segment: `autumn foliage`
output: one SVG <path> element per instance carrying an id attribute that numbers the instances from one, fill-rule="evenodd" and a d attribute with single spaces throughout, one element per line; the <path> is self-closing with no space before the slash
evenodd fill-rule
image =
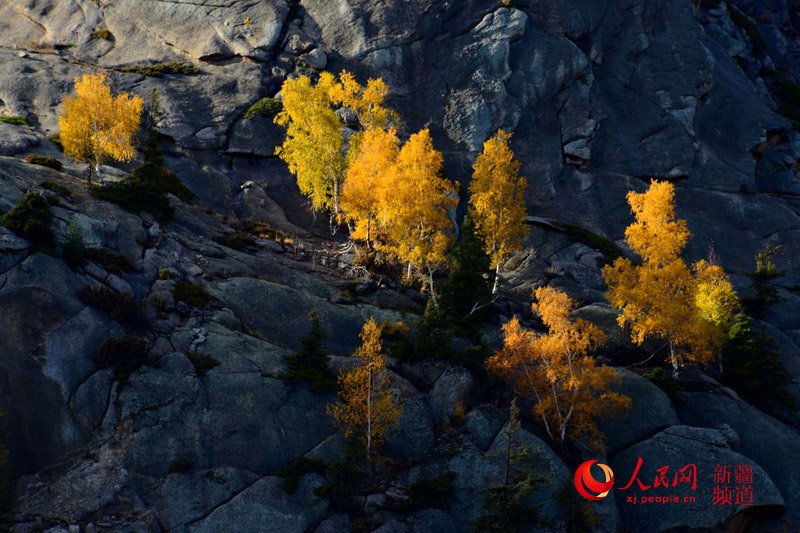
<path id="1" fill-rule="evenodd" d="M 90 163 L 89 180 L 93 169 L 96 173 L 100 164 L 108 158 L 120 161 L 129 161 L 135 157 L 134 138 L 139 128 L 144 101 L 139 96 L 123 93 L 114 96 L 105 80 L 105 74 L 87 75 L 75 79 L 76 96 L 67 96 L 63 102 L 63 112 L 59 120 L 61 141 L 65 154 Z"/>
<path id="2" fill-rule="evenodd" d="M 389 430 L 396 426 L 402 413 L 402 409 L 391 390 L 386 368 L 386 357 L 382 350 L 380 328 L 372 318 L 363 327 L 361 334 L 362 343 L 354 355 L 360 360 L 355 368 L 340 375 L 339 382 L 341 403 L 328 405 L 328 412 L 334 419 L 337 426 L 344 431 L 345 437 L 354 438 L 363 443 L 365 451 L 371 462 L 374 458 L 376 449 L 386 440 Z"/>
<path id="3" fill-rule="evenodd" d="M 738 300 L 731 284 L 721 267 L 702 260 L 689 267 L 680 256 L 691 234 L 684 220 L 675 219 L 674 186 L 667 182 L 654 181 L 645 193 L 628 192 L 628 198 L 635 220 L 625 231 L 626 244 L 641 258 L 641 264 L 635 265 L 628 259 L 620 258 L 602 270 L 609 289 L 606 294 L 611 304 L 621 310 L 619 325 L 630 328 L 633 342 L 641 345 L 647 337 L 661 338 L 666 341 L 670 351 L 670 359 L 674 369 L 687 362 L 705 365 L 712 362 L 738 308 Z"/>
<path id="4" fill-rule="evenodd" d="M 305 76 L 286 80 L 282 86 L 283 110 L 274 118 L 274 122 L 287 128 L 286 138 L 282 146 L 277 147 L 275 153 L 288 164 L 290 172 L 295 175 L 300 192 L 309 197 L 315 210 L 329 210 L 339 213 L 339 193 L 345 170 L 345 159 L 342 149 L 344 140 L 340 131 L 342 126 L 328 95 L 337 82 L 331 73 L 322 73 L 316 86 Z"/>
<path id="5" fill-rule="evenodd" d="M 484 143 L 483 150 L 473 165 L 473 177 L 470 187 L 470 213 L 475 222 L 478 233 L 484 243 L 485 249 L 491 260 L 491 266 L 497 271 L 493 293 L 497 292 L 497 281 L 499 277 L 501 265 L 516 251 L 522 248 L 522 239 L 528 234 L 523 220 L 526 215 L 524 196 L 527 185 L 526 178 L 519 176 L 520 163 L 514 159 L 514 155 L 509 145 L 511 134 L 499 130 L 497 134 Z"/>
<path id="6" fill-rule="evenodd" d="M 442 175 L 442 154 L 434 149 L 430 132 L 426 129 L 411 136 L 401 149 L 391 173 L 387 178 L 389 190 L 386 196 L 386 241 L 383 248 L 395 254 L 398 260 L 414 268 L 426 278 L 432 300 L 438 305 L 433 285 L 433 271 L 447 264 L 447 254 L 454 241 L 454 225 L 447 212 L 458 204 L 457 186 Z"/>
<path id="7" fill-rule="evenodd" d="M 576 438 L 581 437 L 598 446 L 603 436 L 595 424 L 599 417 L 614 415 L 625 411 L 630 404 L 630 398 L 609 391 L 611 383 L 619 382 L 619 378 L 611 368 L 596 366 L 591 354 L 604 340 L 604 335 L 597 327 L 581 319 L 571 320 L 569 316 L 576 304 L 563 292 L 547 287 L 540 287 L 534 292 L 535 302 L 532 307 L 547 328 L 549 333 L 540 335 L 522 328 L 516 317 L 502 327 L 504 343 L 502 348 L 487 360 L 487 367 L 491 372 L 512 382 L 518 394 L 535 401 L 534 414 L 540 418 L 551 440 L 564 441 L 567 437 Z"/>
<path id="8" fill-rule="evenodd" d="M 442 175 L 442 154 L 435 149 L 428 129 L 411 135 L 405 145 L 399 140 L 396 128 L 397 114 L 384 104 L 388 88 L 382 79 L 369 79 L 364 87 L 351 74 L 342 70 L 338 81 L 331 73 L 323 73 L 315 85 L 305 76 L 284 82 L 282 89 L 284 108 L 274 121 L 287 127 L 287 139 L 275 152 L 289 164 L 289 169 L 296 175 L 300 191 L 311 198 L 314 209 L 332 211 L 332 221 L 349 223 L 352 238 L 389 254 L 407 266 L 407 279 L 416 270 L 434 300 L 433 273 L 447 264 L 447 255 L 454 241 L 454 224 L 447 214 L 458 204 L 458 187 Z M 345 137 L 345 122 L 341 117 L 349 114 L 347 125 L 358 128 Z"/>
<path id="9" fill-rule="evenodd" d="M 354 223 L 354 231 L 350 234 L 353 239 L 365 240 L 370 247 L 374 238 L 378 224 L 385 225 L 390 198 L 394 194 L 389 185 L 389 179 L 392 175 L 400 144 L 395 129 L 391 127 L 388 131 L 378 128 L 373 128 L 365 131 L 358 150 L 353 157 L 353 162 L 347 171 L 347 176 L 342 192 L 342 209 L 346 213 L 345 218 Z"/>

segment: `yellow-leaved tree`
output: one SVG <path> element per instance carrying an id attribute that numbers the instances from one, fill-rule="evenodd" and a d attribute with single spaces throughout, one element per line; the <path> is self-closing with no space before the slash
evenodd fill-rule
<path id="1" fill-rule="evenodd" d="M 722 339 L 729 328 L 739 304 L 732 286 L 721 267 L 700 260 L 690 268 L 680 256 L 691 234 L 684 220 L 675 219 L 674 187 L 671 183 L 654 180 L 645 193 L 628 192 L 627 198 L 636 220 L 625 230 L 626 243 L 641 259 L 641 264 L 635 265 L 627 258 L 620 258 L 603 269 L 603 276 L 609 288 L 606 295 L 612 305 L 621 310 L 618 320 L 621 327 L 630 326 L 632 341 L 641 345 L 647 337 L 662 338 L 669 347 L 670 359 L 674 372 L 686 361 L 703 365 L 712 362 Z"/>
<path id="2" fill-rule="evenodd" d="M 630 404 L 630 398 L 610 391 L 609 386 L 621 380 L 611 367 L 595 366 L 591 353 L 604 342 L 604 335 L 597 327 L 581 319 L 571 320 L 569 316 L 576 304 L 563 292 L 547 287 L 539 287 L 534 293 L 533 311 L 539 314 L 549 333 L 540 335 L 523 329 L 516 317 L 503 326 L 504 343 L 502 348 L 488 359 L 486 364 L 489 371 L 512 382 L 518 394 L 535 400 L 534 414 L 541 419 L 548 435 L 553 441 L 563 441 L 567 438 L 585 438 L 590 444 L 600 447 L 603 436 L 595 423 L 600 416 L 614 416 L 625 412 Z"/>
<path id="3" fill-rule="evenodd" d="M 389 88 L 381 78 L 373 79 L 368 79 L 366 86 L 361 86 L 352 74 L 343 70 L 339 76 L 339 83 L 334 84 L 329 91 L 329 97 L 333 103 L 338 104 L 353 111 L 357 116 L 360 126 L 365 130 L 373 128 L 387 129 L 392 122 L 397 120 L 397 114 L 385 106 L 385 98 Z"/>
<path id="4" fill-rule="evenodd" d="M 346 167 L 345 157 L 342 151 L 344 140 L 341 130 L 342 126 L 329 97 L 329 93 L 336 84 L 333 74 L 323 72 L 315 85 L 307 76 L 284 80 L 281 91 L 283 107 L 273 121 L 287 128 L 286 138 L 281 146 L 277 147 L 275 153 L 288 164 L 290 172 L 296 176 L 298 186 L 302 194 L 308 196 L 315 210 L 330 210 L 334 219 L 340 212 L 340 190 Z"/>
<path id="5" fill-rule="evenodd" d="M 473 166 L 473 176 L 470 185 L 470 212 L 475 224 L 477 233 L 483 242 L 496 274 L 492 294 L 497 292 L 501 266 L 513 252 L 521 250 L 523 238 L 528 234 L 523 220 L 526 215 L 524 196 L 528 181 L 519 175 L 520 163 L 514 159 L 514 155 L 509 145 L 511 134 L 499 130 L 497 134 L 484 143 L 482 152 L 477 158 Z"/>
<path id="6" fill-rule="evenodd" d="M 121 93 L 113 96 L 104 74 L 100 74 L 88 74 L 75 79 L 75 96 L 66 96 L 63 101 L 63 112 L 59 119 L 60 137 L 65 154 L 89 163 L 87 177 L 90 184 L 93 173 L 99 175 L 99 165 L 109 158 L 119 161 L 131 161 L 135 156 L 135 136 L 139 128 L 143 105 L 143 99 L 135 94 Z"/>
<path id="7" fill-rule="evenodd" d="M 341 403 L 330 404 L 327 409 L 338 427 L 343 430 L 346 438 L 356 438 L 363 443 L 369 462 L 373 464 L 376 449 L 386 440 L 389 430 L 396 426 L 402 413 L 402 408 L 392 392 L 386 369 L 386 357 L 382 350 L 382 342 L 380 336 L 380 328 L 372 318 L 364 324 L 360 337 L 363 342 L 354 355 L 361 361 L 353 369 L 340 375 L 339 382 Z"/>
<path id="8" fill-rule="evenodd" d="M 385 210 L 387 204 L 394 201 L 395 193 L 390 189 L 395 161 L 399 150 L 399 141 L 393 127 L 386 131 L 379 128 L 371 128 L 365 131 L 352 162 L 347 171 L 346 178 L 342 187 L 341 205 L 345 218 L 354 223 L 354 229 L 350 236 L 354 239 L 365 239 L 369 248 L 374 237 L 376 221 Z"/>
<path id="9" fill-rule="evenodd" d="M 396 164 L 389 178 L 389 194 L 387 199 L 385 228 L 386 236 L 385 248 L 395 254 L 400 261 L 408 265 L 407 277 L 410 277 L 412 267 L 420 272 L 427 285 L 434 304 L 439 307 L 434 289 L 433 272 L 446 264 L 448 251 L 454 242 L 454 223 L 448 216 L 448 211 L 458 205 L 458 186 L 442 175 L 442 154 L 434 149 L 429 130 L 425 129 L 410 136 L 397 155 Z"/>

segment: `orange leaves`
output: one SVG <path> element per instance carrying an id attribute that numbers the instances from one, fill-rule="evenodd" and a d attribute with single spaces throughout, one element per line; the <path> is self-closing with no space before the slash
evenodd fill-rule
<path id="1" fill-rule="evenodd" d="M 390 180 L 392 193 L 387 199 L 386 213 L 387 225 L 387 241 L 384 247 L 394 253 L 401 262 L 409 263 L 419 270 L 425 272 L 446 264 L 447 253 L 453 242 L 453 222 L 448 216 L 448 210 L 455 208 L 458 202 L 457 186 L 442 175 L 442 154 L 434 149 L 429 131 L 425 129 L 411 136 L 400 151 Z"/>
<path id="2" fill-rule="evenodd" d="M 636 221 L 630 225 L 625 231 L 626 241 L 631 249 L 646 261 L 661 265 L 665 265 L 677 259 L 691 235 L 684 220 L 675 220 L 674 197 L 674 186 L 668 182 L 654 181 L 646 193 L 629 192 L 627 198 Z"/>
<path id="3" fill-rule="evenodd" d="M 347 172 L 346 179 L 342 189 L 341 206 L 348 219 L 355 222 L 355 229 L 351 236 L 355 239 L 363 239 L 370 243 L 375 231 L 376 221 L 380 213 L 385 215 L 386 206 L 389 202 L 390 189 L 387 185 L 394 178 L 394 167 L 398 152 L 399 143 L 394 127 L 386 131 L 376 128 L 365 131 L 357 154 Z"/>
<path id="4" fill-rule="evenodd" d="M 585 437 L 598 445 L 602 436 L 596 426 L 598 416 L 618 414 L 628 408 L 631 399 L 609 391 L 609 384 L 620 381 L 613 370 L 606 367 L 596 367 L 590 353 L 604 341 L 604 335 L 598 328 L 582 320 L 571 321 L 568 316 L 575 304 L 565 293 L 545 286 L 534 291 L 536 301 L 531 308 L 540 315 L 548 330 L 547 334 L 539 335 L 521 328 L 519 321 L 515 318 L 503 326 L 504 347 L 487 360 L 487 368 L 493 373 L 514 383 L 517 393 L 535 400 L 534 413 L 541 418 L 549 437 L 563 441 L 567 437 Z"/>
<path id="5" fill-rule="evenodd" d="M 75 79 L 76 96 L 63 98 L 63 112 L 59 120 L 60 136 L 66 154 L 81 160 L 90 161 L 95 167 L 109 157 L 119 161 L 129 161 L 135 157 L 135 136 L 138 130 L 143 106 L 143 99 L 136 95 L 124 93 L 113 96 L 103 74 L 92 75 L 88 74 Z"/>
<path id="6" fill-rule="evenodd" d="M 707 364 L 712 361 L 718 340 L 727 328 L 738 306 L 738 300 L 728 279 L 720 267 L 707 265 L 705 261 L 697 262 L 691 270 L 679 255 L 691 235 L 684 220 L 675 220 L 674 189 L 671 183 L 654 181 L 646 193 L 629 192 L 628 197 L 635 220 L 626 230 L 626 242 L 642 259 L 642 264 L 634 266 L 629 260 L 621 258 L 603 269 L 603 276 L 609 288 L 606 295 L 612 305 L 620 309 L 619 324 L 630 327 L 633 342 L 640 344 L 648 337 L 659 337 L 668 341 L 673 368 L 677 368 L 685 360 L 700 364 Z"/>

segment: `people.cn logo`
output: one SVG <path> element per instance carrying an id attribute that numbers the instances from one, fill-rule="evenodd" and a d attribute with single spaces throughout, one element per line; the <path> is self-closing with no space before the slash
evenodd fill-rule
<path id="1" fill-rule="evenodd" d="M 605 482 L 597 482 L 592 475 L 590 469 L 592 465 L 598 460 L 589 460 L 580 465 L 575 473 L 574 482 L 576 489 L 580 495 L 589 500 L 600 500 L 607 496 L 614 482 L 614 475 L 612 470 L 609 466 L 597 462 L 597 466 L 601 468 L 605 475 Z M 598 495 L 592 495 L 589 491 L 596 493 Z"/>

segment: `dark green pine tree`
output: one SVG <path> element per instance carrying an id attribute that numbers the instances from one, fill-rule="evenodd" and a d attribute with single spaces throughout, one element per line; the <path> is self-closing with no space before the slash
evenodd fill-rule
<path id="1" fill-rule="evenodd" d="M 322 329 L 321 320 L 316 310 L 312 310 L 309 314 L 311 328 L 300 340 L 300 350 L 292 355 L 287 357 L 288 367 L 283 377 L 286 381 L 291 383 L 303 381 L 308 381 L 315 392 L 335 391 L 337 383 L 336 374 L 329 367 L 330 357 L 324 347 L 324 341 L 329 337 Z"/>
<path id="2" fill-rule="evenodd" d="M 491 281 L 487 275 L 490 270 L 490 260 L 483 247 L 482 243 L 475 230 L 475 224 L 471 217 L 467 214 L 462 225 L 460 238 L 451 254 L 451 270 L 449 278 L 440 289 L 440 302 L 442 314 L 455 326 L 468 331 L 485 317 L 491 297 Z"/>
<path id="3" fill-rule="evenodd" d="M 160 131 L 158 125 L 162 113 L 155 90 L 152 93 L 145 140 L 143 147 L 143 154 L 144 162 L 132 172 L 132 176 L 139 181 L 139 185 L 150 191 L 165 195 L 170 192 L 185 202 L 191 201 L 193 194 L 180 181 L 173 173 L 166 169 L 163 153 L 159 145 L 159 137 Z"/>
<path id="4" fill-rule="evenodd" d="M 790 378 L 780 359 L 780 349 L 774 340 L 768 335 L 764 324 L 758 325 L 744 313 L 736 315 L 727 340 L 721 350 L 722 382 L 736 391 L 741 397 L 760 409 L 771 414 L 776 414 L 781 406 L 796 408 L 791 396 L 785 388 L 790 382 Z"/>
<path id="5" fill-rule="evenodd" d="M 152 90 L 151 97 L 150 110 L 148 114 L 148 123 L 146 129 L 146 135 L 142 150 L 144 161 L 142 165 L 133 171 L 133 176 L 137 178 L 141 186 L 145 186 L 147 181 L 152 181 L 160 177 L 161 172 L 165 172 L 164 167 L 164 157 L 159 145 L 158 139 L 159 131 L 158 124 L 163 114 L 161 110 L 155 89 Z"/>
<path id="6" fill-rule="evenodd" d="M 515 441 L 516 434 L 522 428 L 515 399 L 511 402 L 510 418 L 505 431 L 505 446 L 499 458 L 505 463 L 503 484 L 485 490 L 482 506 L 482 516 L 471 523 L 473 533 L 510 533 L 528 531 L 539 525 L 545 526 L 549 525 L 546 519 L 542 517 L 540 506 L 533 504 L 533 497 L 537 490 L 550 483 L 549 476 L 536 475 L 537 464 L 540 460 L 534 448 L 525 446 Z"/>

